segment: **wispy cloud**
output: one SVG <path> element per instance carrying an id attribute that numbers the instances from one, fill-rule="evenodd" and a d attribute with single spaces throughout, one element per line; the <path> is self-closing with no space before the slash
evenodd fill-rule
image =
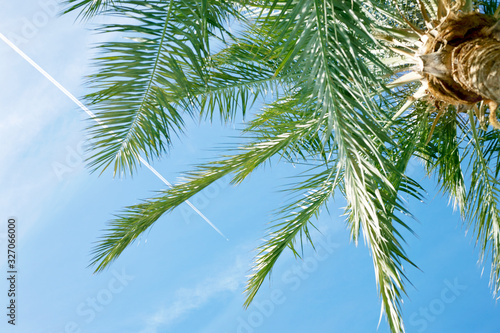
<path id="1" fill-rule="evenodd" d="M 0 111 L 3 111 L 0 126 L 0 180 L 2 187 L 0 194 L 0 209 L 8 216 L 15 216 L 20 219 L 19 237 L 24 237 L 25 233 L 34 231 L 33 226 L 41 227 L 39 218 L 45 212 L 50 214 L 53 206 L 52 196 L 56 190 L 61 188 L 52 167 L 52 162 L 60 159 L 60 155 L 66 154 L 65 145 L 81 140 L 83 124 L 80 124 L 80 117 L 71 104 L 41 76 L 7 46 L 4 42 L 0 40 L 0 52 L 4 61 L 0 64 Z M 81 67 L 69 67 L 57 73 L 63 81 L 71 82 L 76 77 L 80 77 L 85 69 Z M 0 233 L 0 246 L 6 241 L 6 235 L 3 229 Z M 70 59 L 78 59 L 78 53 L 76 51 L 67 54 Z"/>
<path id="2" fill-rule="evenodd" d="M 161 308 L 147 319 L 146 327 L 140 333 L 156 333 L 160 327 L 168 326 L 185 315 L 192 311 L 202 307 L 218 296 L 224 293 L 233 293 L 239 290 L 245 281 L 245 273 L 248 268 L 248 261 L 241 258 L 237 258 L 235 264 L 230 268 L 221 272 L 218 276 L 207 278 L 195 286 L 190 288 L 181 288 L 176 291 L 175 299 L 171 304 Z"/>

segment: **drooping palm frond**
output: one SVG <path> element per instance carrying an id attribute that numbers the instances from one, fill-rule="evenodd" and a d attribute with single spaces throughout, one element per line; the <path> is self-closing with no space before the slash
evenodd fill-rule
<path id="1" fill-rule="evenodd" d="M 259 98 L 263 98 L 269 95 L 273 98 L 278 98 L 280 91 L 294 80 L 294 73 L 284 73 L 275 76 L 276 62 L 269 59 L 269 45 L 259 44 L 249 36 L 240 36 L 231 41 L 231 45 L 210 56 L 210 66 L 206 86 L 199 89 L 195 96 L 199 106 L 200 117 L 212 121 L 218 118 L 224 123 L 233 122 L 239 112 L 244 116 Z"/>
<path id="2" fill-rule="evenodd" d="M 333 198 L 334 193 L 338 186 L 341 178 L 341 171 L 334 168 L 319 168 L 321 171 L 301 183 L 294 186 L 294 190 L 300 193 L 297 201 L 292 203 L 281 209 L 282 213 L 272 227 L 267 240 L 259 249 L 254 261 L 254 269 L 249 279 L 246 290 L 247 298 L 245 302 L 246 308 L 250 305 L 265 279 L 269 277 L 274 266 L 281 254 L 288 248 L 292 250 L 296 256 L 300 256 L 295 247 L 296 240 L 305 238 L 312 243 L 308 227 L 312 218 L 317 216 L 321 207 L 325 206 L 327 201 Z"/>
<path id="3" fill-rule="evenodd" d="M 411 214 L 405 206 L 403 194 L 422 200 L 424 191 L 417 182 L 404 175 L 410 159 L 416 157 L 423 160 L 429 174 L 434 174 L 443 192 L 448 194 L 474 231 L 483 256 L 492 256 L 492 288 L 498 293 L 500 284 L 500 236 L 498 218 L 498 185 L 495 179 L 499 172 L 498 136 L 475 128 L 464 120 L 462 109 L 442 104 L 430 98 L 425 83 L 419 88 L 424 73 L 412 73 L 420 62 L 425 33 L 432 34 L 450 11 L 472 9 L 473 1 L 427 0 L 416 1 L 350 0 L 331 1 L 309 0 L 277 0 L 253 2 L 231 2 L 211 0 L 97 1 L 67 0 L 86 17 L 102 12 L 117 18 L 118 23 L 103 26 L 100 31 L 115 37 L 101 46 L 102 52 L 97 61 L 98 71 L 90 77 L 92 92 L 86 97 L 96 109 L 102 126 L 91 127 L 94 145 L 89 165 L 94 169 L 103 169 L 112 164 L 116 174 L 134 172 L 140 156 L 155 158 L 167 150 L 172 136 L 182 133 L 185 116 L 231 123 L 239 112 L 244 115 L 258 99 L 270 98 L 242 131 L 250 142 L 241 145 L 214 162 L 203 164 L 187 174 L 184 182 L 138 205 L 128 207 L 111 222 L 107 231 L 94 249 L 93 264 L 98 272 L 109 265 L 143 232 L 164 215 L 220 178 L 231 174 L 233 184 L 240 183 L 259 166 L 277 157 L 292 162 L 301 161 L 314 165 L 306 179 L 292 186 L 297 197 L 281 209 L 255 259 L 254 268 L 246 289 L 248 306 L 286 247 L 299 256 L 296 244 L 303 239 L 311 241 L 309 231 L 313 219 L 337 191 L 347 199 L 346 221 L 356 244 L 362 234 L 372 256 L 382 307 L 393 333 L 405 332 L 401 306 L 405 294 L 406 266 L 415 266 L 404 252 L 402 230 L 412 230 L 407 221 Z M 473 175 L 469 191 L 466 187 L 467 162 Z M 237 30 L 231 34 L 228 24 L 235 19 Z"/>
<path id="4" fill-rule="evenodd" d="M 88 19 L 105 11 L 110 8 L 113 4 L 121 2 L 119 0 L 65 0 L 64 3 L 66 7 L 62 13 L 67 13 L 78 10 L 79 12 L 79 16 L 84 19 Z"/>
<path id="5" fill-rule="evenodd" d="M 91 265 L 97 266 L 96 271 L 102 270 L 120 255 L 126 247 L 134 241 L 140 234 L 146 230 L 165 213 L 173 209 L 217 180 L 233 172 L 233 183 L 238 183 L 244 180 L 251 172 L 277 154 L 285 154 L 296 149 L 302 140 L 308 137 L 313 136 L 322 120 L 311 121 L 305 124 L 299 116 L 295 122 L 284 122 L 281 128 L 274 127 L 275 132 L 254 131 L 255 136 L 251 142 L 238 149 L 236 154 L 229 156 L 224 156 L 221 160 L 202 165 L 195 170 L 186 174 L 184 182 L 163 193 L 154 199 L 150 199 L 141 204 L 129 207 L 113 221 L 111 222 L 107 233 L 94 249 L 94 257 Z M 270 106 L 270 112 L 288 111 L 289 104 L 284 101 L 280 101 Z"/>
<path id="6" fill-rule="evenodd" d="M 420 156 L 425 162 L 428 175 L 434 175 L 436 180 L 441 187 L 441 191 L 449 195 L 454 207 L 463 212 L 465 208 L 466 198 L 466 188 L 462 163 L 464 158 L 463 153 L 464 140 L 459 135 L 459 130 L 464 125 L 459 123 L 464 121 L 458 117 L 455 108 L 447 108 L 440 117 L 440 112 L 429 113 L 429 106 L 426 106 L 427 111 L 422 113 L 423 117 L 427 117 L 428 124 L 426 133 L 428 144 L 421 153 Z M 435 124 L 434 129 L 431 134 L 431 128 Z M 432 134 L 432 138 L 428 137 Z"/>
<path id="7" fill-rule="evenodd" d="M 431 140 L 419 156 L 424 159 L 429 174 L 434 175 L 441 188 L 442 192 L 448 194 L 455 207 L 458 208 L 467 224 L 468 229 L 472 230 L 481 255 L 481 261 L 488 257 L 491 262 L 490 281 L 494 295 L 498 295 L 500 282 L 499 275 L 500 260 L 499 255 L 499 227 L 499 185 L 496 179 L 499 167 L 497 163 L 498 155 L 498 132 L 486 131 L 477 129 L 472 114 L 473 110 L 469 110 L 469 118 L 462 114 L 456 114 L 457 110 L 449 109 L 437 123 Z M 437 111 L 431 121 L 436 123 Z M 470 179 L 470 182 L 466 182 L 466 178 Z"/>
<path id="8" fill-rule="evenodd" d="M 487 132 L 486 118 L 483 104 L 454 106 L 434 100 L 434 105 L 429 105 L 425 113 L 429 118 L 428 145 L 418 155 L 426 161 L 426 166 L 429 174 L 434 174 L 443 192 L 449 194 L 454 206 L 460 209 L 463 217 L 474 234 L 481 253 L 481 262 L 487 257 L 491 260 L 491 277 L 490 281 L 494 295 L 498 295 L 500 288 L 499 268 L 500 264 L 498 241 L 498 182 L 496 178 L 496 172 L 498 168 L 493 161 L 496 157 L 497 144 L 495 132 Z M 441 0 L 426 2 L 422 12 L 427 26 L 434 29 L 431 34 L 437 31 L 428 16 L 442 22 L 447 18 L 456 16 L 458 8 L 466 13 L 475 10 L 488 15 L 496 16 L 500 11 L 500 3 L 496 1 L 445 1 Z M 423 93 L 405 105 L 409 106 L 419 98 L 424 97 L 428 88 L 424 85 L 421 89 Z M 470 117 L 465 117 L 463 112 L 469 110 Z M 416 55 L 422 50 L 422 44 L 416 44 L 420 48 Z M 470 183 L 466 183 L 465 177 L 470 178 Z M 480 130 L 476 124 L 476 119 L 479 123 Z"/>
<path id="9" fill-rule="evenodd" d="M 489 163 L 487 155 L 491 155 L 491 146 L 485 146 L 485 131 L 480 132 L 475 126 L 471 126 L 471 157 L 471 181 L 470 188 L 467 194 L 467 200 L 466 217 L 476 237 L 476 244 L 479 246 L 482 260 L 489 255 L 491 262 L 491 269 L 490 282 L 495 296 L 498 296 L 500 291 L 500 184 L 495 175 L 498 165 L 494 166 Z M 472 109 L 469 113 L 471 123 L 474 122 Z"/>
<path id="10" fill-rule="evenodd" d="M 94 153 L 90 158 L 90 166 L 94 169 L 104 169 L 110 165 L 114 165 L 115 175 L 134 171 L 140 155 L 144 154 L 147 159 L 160 156 L 167 148 L 172 137 L 183 131 L 184 117 L 192 115 L 196 96 L 211 91 L 207 84 L 210 48 L 209 40 L 218 34 L 225 33 L 225 21 L 229 16 L 238 12 L 228 2 L 166 1 L 130 1 L 116 3 L 108 13 L 121 19 L 124 23 L 106 25 L 101 28 L 101 32 L 118 34 L 123 40 L 111 41 L 101 47 L 101 55 L 95 60 L 100 70 L 90 77 L 91 88 L 95 91 L 86 96 L 87 100 L 95 104 L 96 114 L 101 122 L 90 129 L 94 140 L 93 149 Z"/>

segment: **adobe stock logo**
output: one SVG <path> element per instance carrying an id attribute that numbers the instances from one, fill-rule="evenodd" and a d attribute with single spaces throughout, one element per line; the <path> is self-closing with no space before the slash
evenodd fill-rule
<path id="1" fill-rule="evenodd" d="M 208 207 L 212 201 L 222 193 L 222 191 L 228 187 L 230 180 L 231 179 L 227 177 L 223 177 L 215 182 L 210 186 L 206 188 L 195 196 L 190 199 L 190 200 L 198 209 L 202 210 Z M 193 217 L 198 218 L 198 214 L 190 207 L 184 204 L 184 205 L 179 206 L 180 212 L 183 218 L 183 221 L 188 224 L 191 223 Z"/>
<path id="2" fill-rule="evenodd" d="M 84 155 L 86 143 L 86 140 L 81 140 L 73 147 L 68 144 L 65 148 L 65 155 L 64 160 L 52 162 L 52 169 L 59 181 L 63 181 L 66 176 L 71 174 L 77 170 L 84 167 Z"/>
<path id="3" fill-rule="evenodd" d="M 286 287 L 291 291 L 295 291 L 299 289 L 303 281 L 307 279 L 312 273 L 318 269 L 320 262 L 324 261 L 329 258 L 340 245 L 329 237 L 326 239 L 321 238 L 317 242 L 318 246 L 316 246 L 317 251 L 312 255 L 304 259 L 282 274 L 281 280 Z M 258 327 L 262 326 L 266 318 L 271 316 L 279 305 L 285 303 L 287 299 L 285 295 L 285 291 L 281 289 L 275 289 L 270 294 L 269 298 L 258 301 L 254 301 L 247 311 L 246 318 L 238 317 L 238 325 L 236 329 L 236 333 L 254 333 Z"/>
<path id="4" fill-rule="evenodd" d="M 416 312 L 412 313 L 410 317 L 410 325 L 416 327 L 419 333 L 424 332 L 428 328 L 429 324 L 435 321 L 437 317 L 445 311 L 447 305 L 452 303 L 467 289 L 467 285 L 460 285 L 456 277 L 452 283 L 448 280 L 444 280 L 445 287 L 441 290 L 440 295 L 429 302 L 428 307 L 420 307 L 418 313 Z"/>
<path id="5" fill-rule="evenodd" d="M 28 17 L 24 17 L 20 20 L 22 24 L 19 33 L 10 33 L 6 34 L 9 39 L 15 44 L 19 46 L 26 43 L 35 37 L 41 29 L 48 25 L 51 19 L 55 18 L 59 10 L 58 7 L 58 0 L 42 0 L 38 2 L 40 9 L 30 16 Z"/>
<path id="6" fill-rule="evenodd" d="M 103 288 L 98 291 L 91 297 L 87 297 L 85 301 L 77 305 L 75 312 L 80 319 L 66 322 L 62 332 L 67 333 L 83 333 L 85 324 L 89 324 L 97 318 L 98 313 L 103 312 L 108 305 L 112 302 L 116 295 L 120 294 L 129 284 L 135 277 L 127 274 L 123 268 L 121 272 L 114 270 L 112 272 L 113 277 L 108 282 L 105 288 Z"/>

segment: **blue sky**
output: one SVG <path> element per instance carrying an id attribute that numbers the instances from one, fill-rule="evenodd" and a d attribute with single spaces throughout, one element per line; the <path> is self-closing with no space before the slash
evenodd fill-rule
<path id="1" fill-rule="evenodd" d="M 10 215 L 18 218 L 19 291 L 17 326 L 8 325 L 5 314 L 1 314 L 0 331 L 53 333 L 72 332 L 140 333 L 181 332 L 217 333 L 326 332 L 376 332 L 380 311 L 371 259 L 365 246 L 351 244 L 341 213 L 344 202 L 340 199 L 314 223 L 323 234 L 314 234 L 318 252 L 306 247 L 303 261 L 296 261 L 289 252 L 280 259 L 269 283 L 264 284 L 253 305 L 245 312 L 243 290 L 255 248 L 259 245 L 275 209 L 285 202 L 279 191 L 300 168 L 278 162 L 259 170 L 237 188 L 223 180 L 191 200 L 230 240 L 222 238 L 188 207 L 184 206 L 162 218 L 106 271 L 94 276 L 88 266 L 93 242 L 101 235 L 106 222 L 124 206 L 134 204 L 166 186 L 144 167 L 133 178 L 115 179 L 108 172 L 102 175 L 90 174 L 84 166 L 82 152 L 86 114 L 4 43 L 0 41 L 0 198 L 1 225 L 0 230 L 0 270 L 6 276 L 6 221 Z M 407 252 L 422 271 L 408 267 L 409 286 L 404 311 L 408 332 L 463 332 L 500 333 L 500 308 L 492 297 L 488 285 L 489 271 L 477 263 L 478 253 L 458 217 L 430 180 L 422 180 L 429 194 L 425 203 L 409 201 L 408 205 L 419 221 L 410 221 L 418 237 L 407 235 Z M 72 16 L 56 17 L 54 0 L 27 1 L 20 3 L 2 1 L 0 13 L 0 32 L 10 39 L 77 97 L 85 94 L 82 77 L 90 71 L 91 46 L 98 38 Z M 170 182 L 176 182 L 184 170 L 219 153 L 214 147 L 236 139 L 240 125 L 229 126 L 189 122 L 187 135 L 176 140 L 169 155 L 153 164 Z M 1 309 L 7 305 L 7 281 L 3 277 L 0 283 Z M 421 166 L 415 160 L 411 166 L 411 174 L 418 179 L 424 178 Z M 384 318 L 377 332 L 389 332 Z"/>

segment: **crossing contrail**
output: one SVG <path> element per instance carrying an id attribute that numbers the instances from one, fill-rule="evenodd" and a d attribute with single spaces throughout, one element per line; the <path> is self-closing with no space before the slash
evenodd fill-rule
<path id="1" fill-rule="evenodd" d="M 0 39 L 2 40 L 12 49 L 32 66 L 47 79 L 93 119 L 101 126 L 104 128 L 108 128 L 108 126 L 102 123 L 93 112 L 89 110 L 86 106 L 71 93 L 55 79 L 33 60 L 20 49 L 5 36 L 0 32 Z M 187 200 L 184 202 L 192 209 L 220 235 L 227 240 L 229 240 L 206 216 L 189 201 Z M 152 166 L 146 161 L 143 157 L 139 156 L 140 162 L 146 167 L 158 178 L 169 187 L 172 188 L 172 184 L 168 181 Z"/>

